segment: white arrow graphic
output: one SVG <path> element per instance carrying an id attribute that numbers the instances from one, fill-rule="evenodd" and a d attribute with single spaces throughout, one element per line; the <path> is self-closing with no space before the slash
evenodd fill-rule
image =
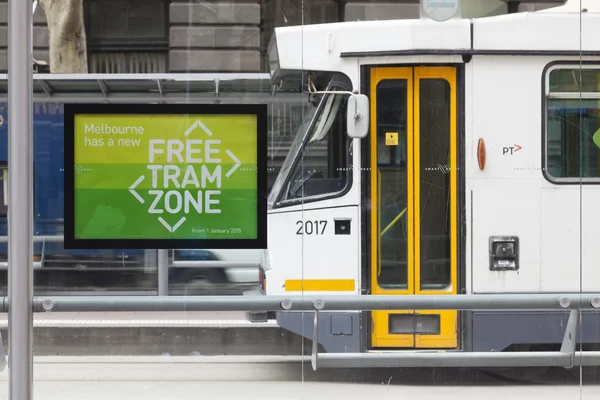
<path id="1" fill-rule="evenodd" d="M 238 169 L 241 164 L 241 161 L 228 149 L 227 148 L 226 152 L 229 157 L 236 163 L 226 174 L 227 179 L 228 178 Z"/>
<path id="2" fill-rule="evenodd" d="M 159 222 L 168 230 L 172 233 L 176 231 L 183 223 L 186 219 L 187 218 L 183 217 L 172 227 L 161 217 L 158 217 Z"/>
<path id="3" fill-rule="evenodd" d="M 185 136 L 189 136 L 190 133 L 194 131 L 197 127 L 200 127 L 207 135 L 212 136 L 212 132 L 199 120 L 196 120 L 185 132 Z"/>
<path id="4" fill-rule="evenodd" d="M 213 136 L 212 131 L 200 120 L 196 120 L 188 127 L 184 134 L 187 137 L 199 127 L 207 136 Z M 158 221 L 171 233 L 175 232 L 188 219 L 185 217 L 181 217 L 172 227 L 163 217 L 158 217 Z M 129 188 L 130 193 L 143 205 L 145 202 L 144 198 L 135 190 L 146 177 L 142 174 Z M 241 166 L 241 162 L 228 148 L 225 153 L 233 160 L 235 164 L 226 174 L 227 179 Z M 155 208 L 161 197 L 156 197 L 148 210 L 148 213 L 161 213 L 164 211 Z M 152 191 L 148 191 L 148 195 L 155 194 L 163 195 L 164 191 L 160 190 L 156 191 L 158 193 L 151 193 Z M 81 171 L 76 168 L 76 173 L 81 173 Z M 153 180 L 154 187 L 156 184 Z"/>
<path id="5" fill-rule="evenodd" d="M 141 203 L 143 204 L 145 202 L 144 200 L 134 189 L 144 180 L 145 176 L 143 175 L 142 175 L 130 186 L 129 190 L 132 195 Z"/>

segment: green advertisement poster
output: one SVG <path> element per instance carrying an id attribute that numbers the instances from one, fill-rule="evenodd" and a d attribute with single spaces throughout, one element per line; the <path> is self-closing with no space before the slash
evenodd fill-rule
<path id="1" fill-rule="evenodd" d="M 254 105 L 145 105 L 65 104 L 65 203 L 66 247 L 71 248 L 152 248 L 179 249 L 190 248 L 266 248 L 266 107 Z"/>

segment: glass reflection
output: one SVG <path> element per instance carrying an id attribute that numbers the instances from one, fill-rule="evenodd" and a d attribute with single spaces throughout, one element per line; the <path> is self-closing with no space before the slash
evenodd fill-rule
<path id="1" fill-rule="evenodd" d="M 455 33 L 438 36 L 439 51 L 420 55 L 441 24 L 419 26 L 419 0 L 353 2 L 285 0 L 215 2 L 142 0 L 83 0 L 83 21 L 87 38 L 87 73 L 180 75 L 157 86 L 154 77 L 132 85 L 126 76 L 112 82 L 93 76 L 75 83 L 67 75 L 57 91 L 78 100 L 108 101 L 105 93 L 149 102 L 269 102 L 268 165 L 269 206 L 281 201 L 296 202 L 299 218 L 282 222 L 273 248 L 284 249 L 277 261 L 283 268 L 271 273 L 267 281 L 334 281 L 345 273 L 323 237 L 310 241 L 295 235 L 294 223 L 306 217 L 304 203 L 342 192 L 357 181 L 355 242 L 339 252 L 356 255 L 351 286 L 357 293 L 427 294 L 432 293 L 555 293 L 565 289 L 592 293 L 599 284 L 595 241 L 600 231 L 594 218 L 600 173 L 600 69 L 586 64 L 597 56 L 577 52 L 594 46 L 595 18 L 596 7 L 548 35 L 516 37 L 509 27 L 490 41 L 477 33 L 505 23 L 494 15 L 538 11 L 562 4 L 562 0 L 463 0 L 463 18 L 472 42 L 453 48 Z M 61 241 L 63 230 L 63 107 L 37 84 L 34 122 L 35 170 L 35 294 L 157 294 L 159 254 L 156 250 L 64 250 Z M 413 351 L 446 354 L 456 351 L 559 351 L 569 313 L 497 311 L 471 313 L 462 311 L 381 310 L 377 317 L 368 313 L 321 318 L 321 340 L 344 355 L 355 350 L 367 354 Z M 38 337 L 39 351 L 91 355 L 142 354 L 151 355 L 310 354 L 312 314 L 289 330 L 272 329 L 253 338 L 230 327 L 211 338 L 205 329 L 155 330 L 150 334 L 128 327 L 96 332 L 82 330 Z M 350 141 L 345 133 L 346 95 L 306 95 L 304 78 L 273 87 L 268 75 L 267 46 L 276 27 L 377 20 L 395 23 L 407 19 L 413 33 L 396 37 L 338 36 L 339 23 L 317 40 L 298 28 L 291 46 L 282 50 L 295 67 L 313 69 L 330 76 L 342 68 L 356 87 L 319 85 L 327 89 L 358 90 L 371 95 L 373 130 L 365 140 Z M 262 269 L 232 266 L 262 260 L 262 250 L 201 249 L 168 251 L 169 295 L 241 294 L 244 290 L 268 286 Z M 333 372 L 347 381 L 363 381 L 374 386 L 348 388 L 348 397 L 423 397 L 428 388 L 405 385 L 416 381 L 431 387 L 452 381 L 438 396 L 476 397 L 487 391 L 477 384 L 499 382 L 478 370 L 441 372 L 442 368 L 348 373 L 342 368 Z M 597 395 L 595 388 L 547 388 L 549 384 L 564 383 L 555 368 L 542 385 L 524 389 L 506 380 L 488 394 L 493 398 L 537 396 L 587 399 Z M 490 235 L 518 235 L 521 245 L 519 271 L 492 271 L 488 265 Z M 369 71 L 378 68 L 425 68 L 445 63 L 458 71 L 453 82 L 412 73 L 408 79 L 384 79 L 376 83 Z M 5 103 L 0 110 L 0 237 L 7 234 L 7 127 Z M 272 382 L 217 384 L 221 395 L 268 397 Z M 39 7 L 35 19 L 33 51 L 36 59 L 48 62 L 50 53 L 47 23 Z M 598 350 L 598 312 L 585 313 L 576 340 L 586 341 L 585 350 Z M 274 375 L 291 371 L 285 389 L 312 377 L 308 361 L 303 365 L 264 367 Z M 536 371 L 508 368 L 500 376 L 522 381 L 547 378 Z M 484 171 L 477 168 L 477 138 L 486 139 L 488 163 Z M 514 158 L 501 156 L 503 145 L 511 146 L 515 137 L 528 144 Z M 6 246 L 0 242 L 0 292 L 6 294 Z M 386 56 L 340 54 L 344 47 L 359 47 L 359 52 L 388 51 L 399 54 Z M 185 379 L 179 369 L 161 366 L 162 379 Z M 554 59 L 574 62 L 543 74 L 541 66 Z M 450 172 L 452 147 L 460 153 L 454 163 L 467 171 L 456 171 L 452 182 Z M 249 380 L 266 379 L 263 369 L 245 368 Z M 309 390 L 302 386 L 305 399 L 327 395 L 327 390 Z M 495 49 L 495 56 L 473 54 L 464 48 Z M 582 372 L 597 376 L 597 367 L 571 370 L 574 379 Z M 317 274 L 310 270 L 314 260 L 327 260 Z M 186 369 L 191 382 L 198 374 L 197 365 Z M 77 337 L 96 335 L 97 346 Z M 533 24 L 540 14 L 530 14 L 522 18 Z M 171 394 L 188 395 L 179 384 Z M 230 266 L 206 266 L 206 262 L 226 262 Z M 291 273 L 287 260 L 302 266 Z M 5 45 L 0 52 L 0 68 L 5 61 Z M 386 382 L 385 394 L 372 390 Z M 6 26 L 6 13 L 0 12 L 0 25 Z M 344 290 L 319 292 L 335 296 Z M 493 17 L 480 21 L 465 21 L 476 17 Z M 519 16 L 507 16 L 506 21 L 517 21 Z M 327 57 L 335 62 L 318 64 Z"/>

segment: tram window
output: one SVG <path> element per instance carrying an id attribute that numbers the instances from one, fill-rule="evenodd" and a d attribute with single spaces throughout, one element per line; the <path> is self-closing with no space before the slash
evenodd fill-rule
<path id="1" fill-rule="evenodd" d="M 451 284 L 451 241 L 450 214 L 451 194 L 450 173 L 439 171 L 450 164 L 450 139 L 452 134 L 451 123 L 451 88 L 449 82 L 443 79 L 429 79 L 420 79 L 420 99 L 419 120 L 420 132 L 419 142 L 420 164 L 420 202 L 420 290 L 443 290 Z"/>
<path id="2" fill-rule="evenodd" d="M 556 179 L 575 178 L 600 178 L 600 103 L 598 99 L 585 98 L 586 93 L 592 93 L 596 94 L 600 92 L 600 70 L 582 70 L 577 68 L 552 70 L 549 77 L 549 86 L 552 96 L 547 101 L 546 132 L 546 171 L 549 176 Z M 582 92 L 581 98 L 573 98 L 572 94 Z"/>
<path id="3" fill-rule="evenodd" d="M 282 201 L 339 193 L 345 189 L 348 183 L 348 162 L 350 154 L 350 142 L 345 130 L 347 95 L 326 95 L 320 108 L 319 113 L 309 133 L 309 138 L 305 140 L 289 179 L 282 197 Z"/>
<path id="4" fill-rule="evenodd" d="M 600 69 L 595 69 L 568 68 L 570 69 L 556 69 L 551 71 L 549 75 L 549 88 L 551 93 L 570 93 L 577 92 L 597 93 L 600 80 Z"/>
<path id="5" fill-rule="evenodd" d="M 408 214 L 409 201 L 407 164 L 409 152 L 407 136 L 409 112 L 408 105 L 408 88 L 406 79 L 383 79 L 376 86 L 376 111 L 374 117 L 376 121 L 377 160 L 376 175 L 378 182 L 377 207 L 379 230 L 378 235 L 379 239 L 377 282 L 380 287 L 387 289 L 405 290 L 409 287 L 408 260 L 409 251 L 408 244 L 409 229 Z M 386 143 L 387 132 L 397 132 L 398 142 L 390 144 Z"/>

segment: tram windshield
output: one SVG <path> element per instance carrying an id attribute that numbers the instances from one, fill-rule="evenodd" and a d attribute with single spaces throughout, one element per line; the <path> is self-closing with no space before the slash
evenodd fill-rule
<path id="1" fill-rule="evenodd" d="M 327 156 L 330 132 L 341 121 L 345 121 L 345 107 L 348 95 L 330 94 L 314 94 L 305 112 L 303 120 L 295 136 L 270 193 L 268 200 L 268 209 L 272 208 L 275 203 L 279 201 L 299 199 L 303 197 L 303 185 L 313 177 L 323 179 L 322 173 L 328 169 Z M 326 91 L 339 91 L 348 90 L 334 76 L 327 85 Z M 330 177 L 334 180 L 327 179 L 329 184 L 336 184 L 335 173 Z"/>
<path id="2" fill-rule="evenodd" d="M 268 198 L 268 208 L 271 208 L 278 198 L 286 178 L 300 149 L 309 127 L 317 111 L 318 107 L 313 103 L 309 103 L 309 107 L 305 111 L 303 120 L 294 138 L 286 156 L 283 162 L 280 170 L 274 182 Z"/>

